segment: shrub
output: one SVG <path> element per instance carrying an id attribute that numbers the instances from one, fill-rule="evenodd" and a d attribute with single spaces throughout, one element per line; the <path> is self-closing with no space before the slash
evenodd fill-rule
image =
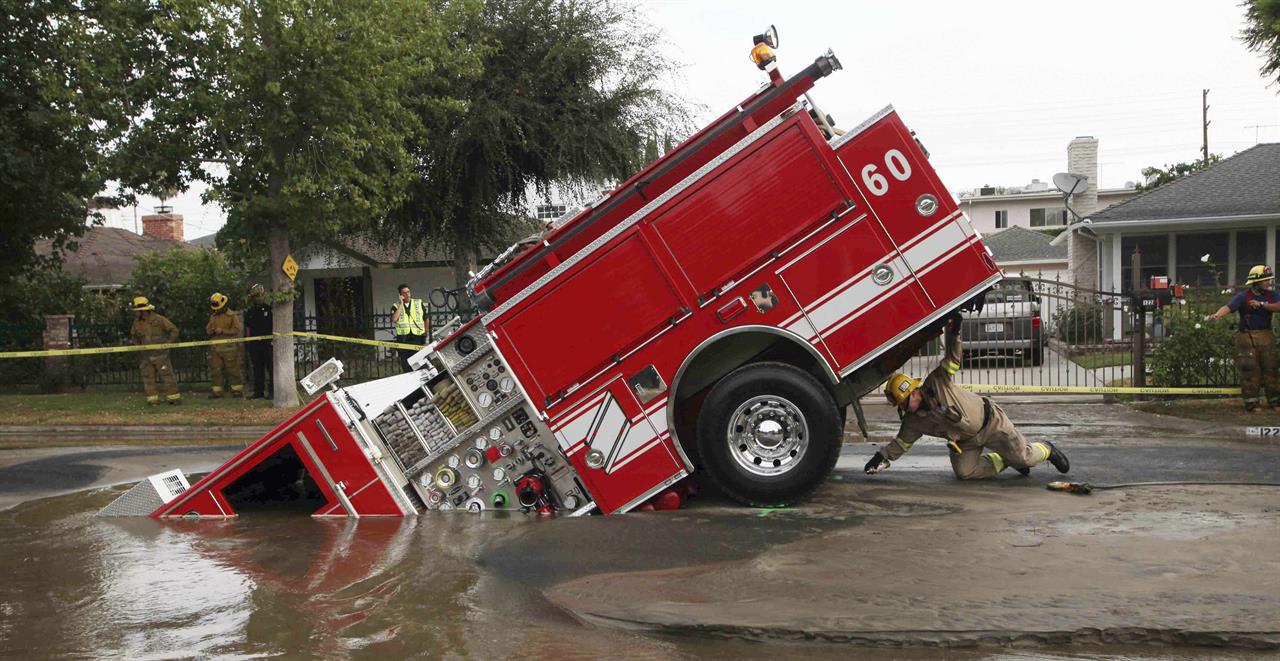
<path id="1" fill-rule="evenodd" d="M 1152 375 L 1151 385 L 1161 387 L 1200 386 L 1222 386 L 1235 384 L 1237 380 L 1234 364 L 1233 333 L 1235 318 L 1231 317 L 1216 321 L 1202 321 L 1191 315 L 1172 315 L 1164 317 L 1167 336 L 1156 348 L 1148 360 Z"/>
<path id="2" fill-rule="evenodd" d="M 1054 319 L 1055 336 L 1069 344 L 1088 344 L 1100 342 L 1103 336 L 1105 310 L 1101 305 L 1089 303 L 1078 303 L 1078 304 L 1059 310 Z"/>

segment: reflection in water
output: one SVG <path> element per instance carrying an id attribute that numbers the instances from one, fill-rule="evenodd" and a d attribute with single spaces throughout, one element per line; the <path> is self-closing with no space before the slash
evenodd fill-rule
<path id="1" fill-rule="evenodd" d="M 621 540 L 611 554 L 637 548 L 627 536 L 652 536 L 656 527 L 706 526 L 706 519 L 644 517 L 578 520 L 540 520 L 517 515 L 470 516 L 445 514 L 404 519 L 320 520 L 288 514 L 261 513 L 236 520 L 154 522 L 148 519 L 97 519 L 91 515 L 121 490 L 41 500 L 0 513 L 0 654 L 6 658 L 95 657 L 155 658 L 224 656 L 490 658 L 778 658 L 961 659 L 1206 658 L 1199 654 L 1153 649 L 1124 654 L 1085 649 L 1073 653 L 878 649 L 817 645 L 762 644 L 704 638 L 671 638 L 588 627 L 550 606 L 533 586 L 545 581 L 544 565 L 530 558 L 531 574 L 516 581 L 509 567 L 521 559 L 523 543 L 558 544 L 549 554 L 597 553 L 600 538 Z M 726 529 L 739 536 L 761 520 L 747 514 L 725 516 Z M 505 546 L 487 556 L 496 566 L 484 567 L 482 549 Z M 1213 658 L 1254 659 L 1243 652 Z"/>

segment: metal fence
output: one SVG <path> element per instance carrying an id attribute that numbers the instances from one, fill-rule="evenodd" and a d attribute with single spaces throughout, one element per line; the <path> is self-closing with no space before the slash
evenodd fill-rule
<path id="1" fill-rule="evenodd" d="M 343 361 L 348 377 L 358 381 L 393 375 L 402 370 L 394 348 L 368 346 L 316 338 L 296 337 L 294 344 L 296 371 L 305 374 L 333 356 Z M 73 356 L 61 360 L 58 371 L 63 379 L 77 386 L 120 386 L 141 387 L 137 353 L 128 352 Z M 340 317 L 294 316 L 294 330 L 347 337 L 391 341 L 395 340 L 390 312 L 369 315 Z M 131 344 L 128 324 L 77 323 L 68 319 L 71 349 L 123 346 Z M 207 346 L 171 349 L 170 358 L 179 384 L 209 382 Z M 0 351 L 42 350 L 45 324 L 0 324 Z M 40 385 L 46 371 L 46 358 L 0 360 L 0 379 L 9 384 Z M 470 319 L 470 310 L 428 310 L 428 330 L 436 337 L 449 328 L 451 321 Z M 179 328 L 179 341 L 206 340 L 205 328 Z M 250 374 L 244 347 L 238 350 L 245 363 L 246 380 Z"/>
<path id="2" fill-rule="evenodd" d="M 1005 280 L 986 296 L 982 311 L 965 313 L 962 328 L 964 368 L 957 376 L 958 382 L 979 385 L 1058 387 L 1154 386 L 1167 387 L 1232 386 L 1238 383 L 1233 359 L 1231 319 L 1208 323 L 1203 318 L 1226 301 L 1231 291 L 1189 299 L 1173 299 L 1164 292 L 1119 293 L 1082 288 L 1056 280 L 1016 277 Z M 940 342 L 932 342 L 905 367 L 914 374 L 925 374 L 935 366 L 942 349 Z"/>

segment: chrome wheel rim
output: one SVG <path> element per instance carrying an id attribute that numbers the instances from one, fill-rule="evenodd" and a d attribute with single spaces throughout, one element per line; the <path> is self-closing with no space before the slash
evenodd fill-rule
<path id="1" fill-rule="evenodd" d="M 771 477 L 786 473 L 803 458 L 809 443 L 807 423 L 799 407 L 785 398 L 774 395 L 755 396 L 742 403 L 730 417 L 726 436 L 731 456 L 740 468 L 753 475 Z"/>

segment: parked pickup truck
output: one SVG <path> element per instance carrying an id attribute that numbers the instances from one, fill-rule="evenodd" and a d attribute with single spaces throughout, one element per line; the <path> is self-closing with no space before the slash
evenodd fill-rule
<path id="1" fill-rule="evenodd" d="M 1023 363 L 1038 366 L 1043 363 L 1045 341 L 1039 297 L 1035 294 L 1030 280 L 1015 277 L 1003 280 L 985 295 L 982 310 L 962 313 L 964 317 L 962 332 L 964 337 L 966 357 L 993 356 L 1012 356 L 1020 359 Z"/>

